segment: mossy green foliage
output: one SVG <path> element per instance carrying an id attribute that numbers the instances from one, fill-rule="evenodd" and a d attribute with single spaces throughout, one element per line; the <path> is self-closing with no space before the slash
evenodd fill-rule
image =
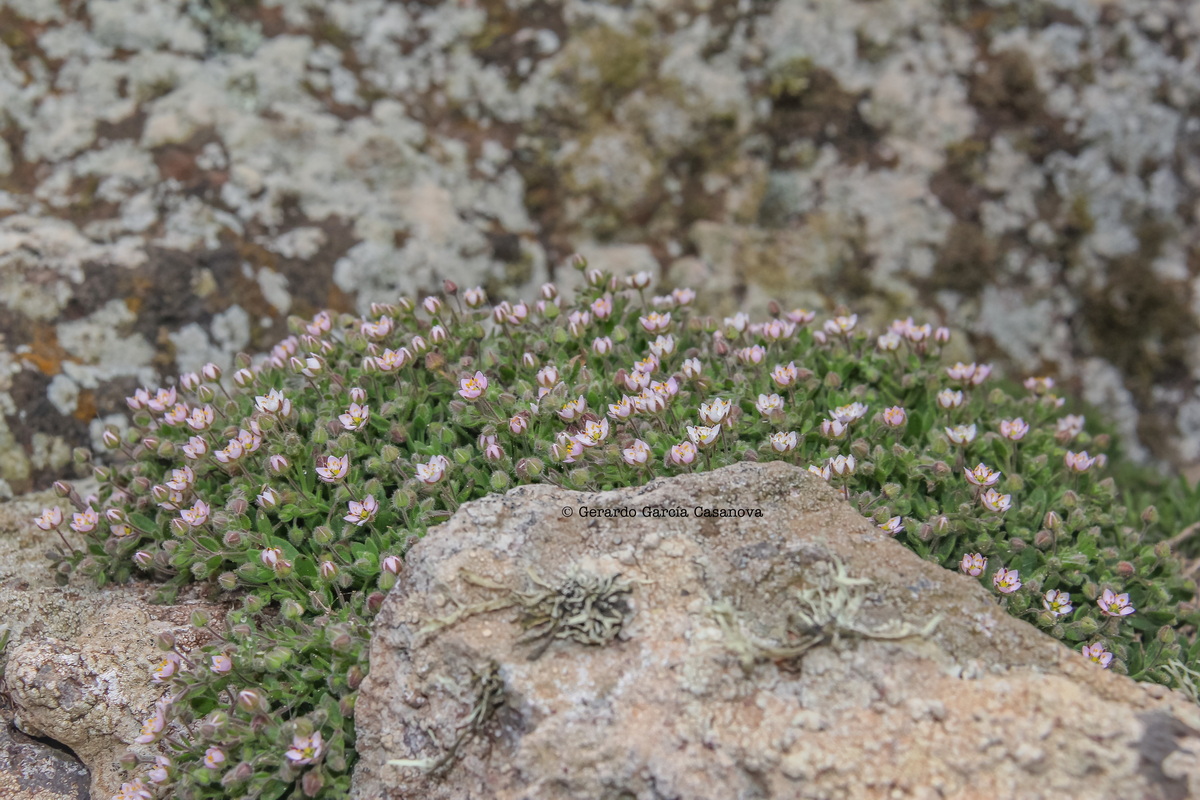
<path id="1" fill-rule="evenodd" d="M 217 638 L 201 649 L 179 654 L 171 640 L 161 644 L 180 664 L 162 680 L 171 696 L 161 733 L 171 761 L 155 792 L 186 800 L 233 797 L 347 797 L 354 758 L 353 704 L 367 664 L 368 626 L 397 579 L 408 547 L 467 500 L 540 480 L 585 492 L 641 485 L 656 477 L 758 460 L 785 460 L 825 476 L 862 512 L 922 557 L 954 570 L 967 554 L 988 559 L 979 578 L 1009 610 L 1075 649 L 1099 645 L 1115 656 L 1110 667 L 1140 680 L 1175 683 L 1166 666 L 1197 668 L 1195 588 L 1165 540 L 1198 516 L 1197 495 L 1165 494 L 1161 511 L 1123 504 L 1102 462 L 1071 470 L 1067 454 L 1110 448 L 1109 437 L 1070 419 L 1045 380 L 1028 391 L 1003 391 L 983 367 L 942 364 L 941 350 L 950 332 L 900 320 L 880 338 L 844 314 L 817 326 L 814 314 L 795 309 L 753 326 L 743 314 L 721 321 L 695 313 L 687 289 L 652 298 L 647 274 L 622 282 L 590 269 L 572 303 L 547 286 L 539 303 L 489 306 L 479 290 L 373 306 L 369 315 L 291 319 L 292 335 L 256 364 L 243 355 L 223 384 L 216 369 L 182 377 L 178 389 L 135 394 L 129 431 L 107 430 L 105 439 L 129 458 L 115 467 L 97 467 L 99 497 L 85 498 L 59 484 L 81 511 L 54 566 L 64 578 L 75 569 L 103 584 L 139 573 L 162 582 L 163 601 L 187 583 L 200 582 L 214 599 L 242 603 L 221 628 L 197 618 Z M 530 631 L 552 641 L 574 630 L 604 639 L 623 617 L 621 585 L 542 586 L 550 604 L 528 602 Z M 1096 603 L 1104 591 L 1128 594 L 1134 614 L 1109 617 Z M 1044 605 L 1048 591 L 1070 592 L 1073 608 L 1059 617 Z M 992 581 L 1000 569 L 1017 571 L 1022 586 L 1007 594 Z M 986 491 L 966 478 L 977 463 L 976 478 L 1000 472 Z M 603 599 L 601 619 L 573 620 Z M 1020 418 L 1029 426 L 1022 437 L 1002 422 Z M 229 657 L 232 669 L 214 670 L 213 656 Z M 215 747 L 225 762 L 205 766 Z M 304 738 L 321 734 L 319 752 Z M 189 733 L 179 723 L 205 722 Z"/>

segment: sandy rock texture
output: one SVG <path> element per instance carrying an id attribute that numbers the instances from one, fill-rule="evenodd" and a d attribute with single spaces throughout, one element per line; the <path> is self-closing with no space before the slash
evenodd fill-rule
<path id="1" fill-rule="evenodd" d="M 778 461 L 656 481 L 644 487 L 589 495 L 535 485 L 467 504 L 409 552 L 405 573 L 374 623 L 370 670 L 356 707 L 359 760 L 352 791 L 355 798 L 714 798 L 1180 798 L 1200 794 L 1200 710 L 1180 694 L 1115 675 L 1002 611 L 979 581 L 921 560 L 851 510 L 825 482 Z M 697 517 L 695 509 L 761 509 L 762 517 Z M 687 509 L 689 517 L 646 517 L 645 510 Z"/>
<path id="2" fill-rule="evenodd" d="M 37 741 L 11 726 L 7 714 L 0 713 L 0 764 L 0 796 L 8 800 L 88 800 L 89 775 L 86 769 L 79 760 L 57 748 Z"/>
<path id="3" fill-rule="evenodd" d="M 147 581 L 98 590 L 80 576 L 73 576 L 68 587 L 57 586 L 44 555 L 58 539 L 53 534 L 39 530 L 31 521 L 44 507 L 63 502 L 50 492 L 0 503 L 0 625 L 9 631 L 8 645 L 0 655 L 0 688 L 6 697 L 0 720 L 30 735 L 50 739 L 71 750 L 91 775 L 84 782 L 94 798 L 110 798 L 128 777 L 117 761 L 137 736 L 165 688 L 151 683 L 152 671 L 162 657 L 154 642 L 160 632 L 170 632 L 184 651 L 209 640 L 190 626 L 190 614 L 197 609 L 207 612 L 219 627 L 227 609 L 184 594 L 177 605 L 156 605 L 151 601 L 156 587 Z M 156 745 L 132 745 L 135 752 L 148 757 L 157 752 Z"/>
<path id="4" fill-rule="evenodd" d="M 628 0 L 456 0 L 447 3 L 328 0 L 0 0 L 0 410 L 0 493 L 59 477 L 73 445 L 94 441 L 134 387 L 270 346 L 285 333 L 285 315 L 358 307 L 440 288 L 442 279 L 488 286 L 493 298 L 576 277 L 560 265 L 574 250 L 621 272 L 644 268 L 703 290 L 701 302 L 718 312 L 763 310 L 770 299 L 830 311 L 843 302 L 877 322 L 910 314 L 968 329 L 962 355 L 997 361 L 1014 377 L 1052 373 L 1116 418 L 1134 455 L 1187 464 L 1200 463 L 1200 226 L 1196 217 L 1200 192 L 1200 5 L 1172 0 Z"/>

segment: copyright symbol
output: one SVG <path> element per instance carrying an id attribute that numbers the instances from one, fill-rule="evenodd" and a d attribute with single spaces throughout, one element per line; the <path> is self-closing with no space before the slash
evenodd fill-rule
<path id="1" fill-rule="evenodd" d="M 573 514 L 573 508 L 569 506 L 564 506 L 561 511 L 561 515 L 564 517 L 571 517 Z"/>

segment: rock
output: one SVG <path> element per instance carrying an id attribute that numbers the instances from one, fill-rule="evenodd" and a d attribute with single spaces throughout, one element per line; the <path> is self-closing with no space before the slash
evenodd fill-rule
<path id="1" fill-rule="evenodd" d="M 599 494 L 581 494 L 539 484 L 466 504 L 409 552 L 404 579 L 388 596 L 373 627 L 370 668 L 356 707 L 357 762 L 353 798 L 704 798 L 1060 796 L 1174 798 L 1200 794 L 1200 710 L 1181 694 L 1111 673 L 1004 611 L 979 581 L 920 559 L 853 511 L 826 483 L 799 468 L 777 463 L 740 465 Z M 761 517 L 698 516 L 700 509 L 761 512 Z M 551 627 L 554 597 L 560 601 L 559 628 Z M 687 510 L 688 517 L 646 516 Z"/>
<path id="2" fill-rule="evenodd" d="M 0 712 L 0 796 L 10 800 L 88 800 L 89 773 L 79 760 L 57 748 L 38 742 L 12 727 L 10 716 Z"/>
<path id="3" fill-rule="evenodd" d="M 329 8 L 289 4 L 114 1 L 79 19 L 55 3 L 6 4 L 0 83 L 0 405 L 0 498 L 58 478 L 73 446 L 93 444 L 135 387 L 270 347 L 287 333 L 285 316 L 357 308 L 438 289 L 444 278 L 526 298 L 547 277 L 571 283 L 566 257 L 585 248 L 621 269 L 654 265 L 672 283 L 694 282 L 710 312 L 762 312 L 770 301 L 828 309 L 845 302 L 874 326 L 909 314 L 965 329 L 963 358 L 993 360 L 1014 378 L 1045 372 L 1117 419 L 1126 452 L 1182 465 L 1200 463 L 1200 264 L 1198 125 L 1200 19 L 1193 4 L 1158 0 L 935 3 L 891 0 L 801 3 L 672 0 L 410 3 L 344 0 Z"/>
<path id="4" fill-rule="evenodd" d="M 152 670 L 161 656 L 154 643 L 159 633 L 170 632 L 184 651 L 207 643 L 209 636 L 190 627 L 190 614 L 198 609 L 207 612 L 219 629 L 229 607 L 204 601 L 194 591 L 181 593 L 178 605 L 156 605 L 151 601 L 158 585 L 143 581 L 98 590 L 82 576 L 72 576 L 69 586 L 58 587 L 44 555 L 58 540 L 54 533 L 41 531 L 31 521 L 44 507 L 64 503 L 51 493 L 24 496 L 0 506 L 0 619 L 10 638 L 0 658 L 0 688 L 12 703 L 15 727 L 27 734 L 50 739 L 71 750 L 90 772 L 90 794 L 96 798 L 110 798 L 129 777 L 116 762 L 134 740 L 164 689 L 151 683 Z M 157 745 L 134 745 L 134 751 L 147 756 L 155 754 Z"/>

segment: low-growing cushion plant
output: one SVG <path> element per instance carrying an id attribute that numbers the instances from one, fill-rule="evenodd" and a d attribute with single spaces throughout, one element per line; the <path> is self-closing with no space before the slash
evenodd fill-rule
<path id="1" fill-rule="evenodd" d="M 107 429 L 104 443 L 126 458 L 94 469 L 100 492 L 85 498 L 64 482 L 55 487 L 78 508 L 70 518 L 48 509 L 35 522 L 62 537 L 55 567 L 63 583 L 74 569 L 100 583 L 127 581 L 135 572 L 162 581 L 161 599 L 168 602 L 185 582 L 203 582 L 213 599 L 241 599 L 220 629 L 199 613 L 192 624 L 210 629 L 213 643 L 186 653 L 165 636 L 145 663 L 164 694 L 137 741 L 163 744 L 154 764 L 126 755 L 131 778 L 117 798 L 347 797 L 354 758 L 356 691 L 367 671 L 369 623 L 402 572 L 405 550 L 467 500 L 534 481 L 594 492 L 744 461 L 784 460 L 831 481 L 859 511 L 922 557 L 978 578 L 1012 614 L 1029 621 L 1105 668 L 1187 690 L 1196 698 L 1195 586 L 1166 541 L 1196 508 L 1194 493 L 1172 488 L 1166 512 L 1121 504 L 1108 461 L 1111 437 L 1064 407 L 1050 378 L 1032 377 L 1006 391 L 986 365 L 943 362 L 950 331 L 904 319 L 877 336 L 844 312 L 819 322 L 810 311 L 772 309 L 771 319 L 753 323 L 744 313 L 722 320 L 696 314 L 688 288 L 653 297 L 646 273 L 620 282 L 574 258 L 585 285 L 571 304 L 546 284 L 537 303 L 489 304 L 484 291 L 446 285 L 444 296 L 374 305 L 366 318 L 325 313 L 290 321 L 293 334 L 258 362 L 241 354 L 230 377 L 211 365 L 168 388 L 135 392 L 128 430 Z"/>

